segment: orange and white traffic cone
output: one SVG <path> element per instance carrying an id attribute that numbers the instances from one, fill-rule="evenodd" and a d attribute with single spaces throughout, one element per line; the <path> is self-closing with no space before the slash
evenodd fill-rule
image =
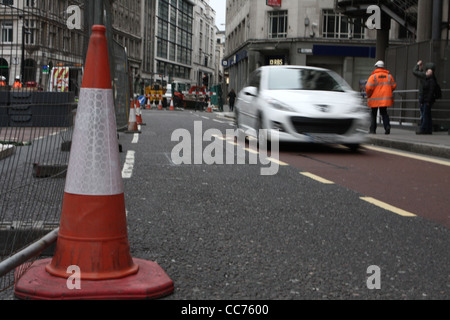
<path id="1" fill-rule="evenodd" d="M 140 104 L 138 100 L 136 100 L 136 105 L 135 103 L 136 109 L 135 107 L 136 111 L 136 116 L 137 124 L 140 125 L 145 125 L 147 124 L 143 123 L 142 118 L 142 114 Z"/>
<path id="2" fill-rule="evenodd" d="M 92 31 L 85 66 L 85 72 L 81 89 L 66 180 L 58 238 L 53 258 L 38 260 L 19 278 L 15 285 L 15 296 L 24 299 L 140 299 L 159 298 L 172 293 L 174 289 L 172 281 L 157 263 L 131 257 L 127 231 L 124 190 L 117 139 L 117 133 L 106 36 L 105 26 L 94 25 Z"/>
<path id="3" fill-rule="evenodd" d="M 137 118 L 137 114 L 135 109 L 135 105 L 133 101 L 131 101 L 130 104 L 130 111 L 128 123 L 128 130 L 125 131 L 125 133 L 141 133 L 138 127 Z"/>
<path id="4" fill-rule="evenodd" d="M 158 106 L 158 110 L 162 110 L 163 108 L 162 103 L 161 96 L 158 97 L 160 97 Z"/>
<path id="5" fill-rule="evenodd" d="M 208 99 L 208 103 L 207 112 L 211 113 L 212 111 L 212 109 L 210 99 Z"/>
<path id="6" fill-rule="evenodd" d="M 173 100 L 173 98 L 171 98 L 171 100 L 169 110 L 174 111 L 175 110 Z"/>
<path id="7" fill-rule="evenodd" d="M 141 125 L 142 123 L 142 119 L 140 113 L 140 108 L 139 103 L 136 99 L 134 102 L 136 117 L 136 121 L 138 125 Z"/>
<path id="8" fill-rule="evenodd" d="M 146 109 L 149 110 L 151 109 L 151 102 L 150 95 L 147 100 L 147 105 Z"/>

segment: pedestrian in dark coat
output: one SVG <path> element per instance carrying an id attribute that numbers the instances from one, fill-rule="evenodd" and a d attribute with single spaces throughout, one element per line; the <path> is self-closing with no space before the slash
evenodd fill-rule
<path id="1" fill-rule="evenodd" d="M 235 89 L 231 89 L 230 93 L 228 94 L 229 102 L 230 111 L 233 112 L 236 96 L 236 94 L 234 90 Z"/>
<path id="2" fill-rule="evenodd" d="M 431 115 L 432 108 L 435 102 L 435 95 L 437 88 L 437 82 L 436 78 L 432 69 L 428 69 L 426 72 L 426 78 L 423 84 L 423 119 L 420 130 L 416 134 L 432 134 L 433 129 L 432 120 L 432 113 Z"/>
<path id="3" fill-rule="evenodd" d="M 420 81 L 419 84 L 419 101 L 420 119 L 420 123 L 419 128 L 421 128 L 423 123 L 423 116 L 425 108 L 424 106 L 423 91 L 423 87 L 426 82 L 427 77 L 426 76 L 426 70 L 431 69 L 434 73 L 437 66 L 433 63 L 428 63 L 424 65 L 422 60 L 419 60 L 414 68 L 412 72 L 413 72 L 414 76 Z"/>

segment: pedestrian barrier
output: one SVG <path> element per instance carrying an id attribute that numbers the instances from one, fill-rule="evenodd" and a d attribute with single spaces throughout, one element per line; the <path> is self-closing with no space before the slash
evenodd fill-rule
<path id="1" fill-rule="evenodd" d="M 112 89 L 110 78 L 107 43 L 105 26 L 93 25 L 87 54 L 85 71 L 73 137 L 72 146 L 67 175 L 57 244 L 53 258 L 39 260 L 20 278 L 15 287 L 15 296 L 24 299 L 122 299 L 157 298 L 173 293 L 173 282 L 157 263 L 131 257 L 127 232 L 123 181 L 121 176 L 119 150 L 117 142 Z M 70 267 L 78 267 L 81 284 L 79 290 L 73 290 L 67 286 Z M 93 149 L 96 154 L 91 158 Z"/>

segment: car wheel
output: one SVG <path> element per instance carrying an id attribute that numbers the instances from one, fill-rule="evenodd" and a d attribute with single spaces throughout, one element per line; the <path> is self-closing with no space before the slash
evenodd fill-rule
<path id="1" fill-rule="evenodd" d="M 360 144 L 348 144 L 345 146 L 349 148 L 351 152 L 358 152 L 360 148 Z"/>

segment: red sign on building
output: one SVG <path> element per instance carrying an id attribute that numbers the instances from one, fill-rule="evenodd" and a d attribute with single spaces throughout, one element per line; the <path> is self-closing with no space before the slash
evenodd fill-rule
<path id="1" fill-rule="evenodd" d="M 276 7 L 281 7 L 282 0 L 266 0 L 266 4 L 267 6 Z"/>

